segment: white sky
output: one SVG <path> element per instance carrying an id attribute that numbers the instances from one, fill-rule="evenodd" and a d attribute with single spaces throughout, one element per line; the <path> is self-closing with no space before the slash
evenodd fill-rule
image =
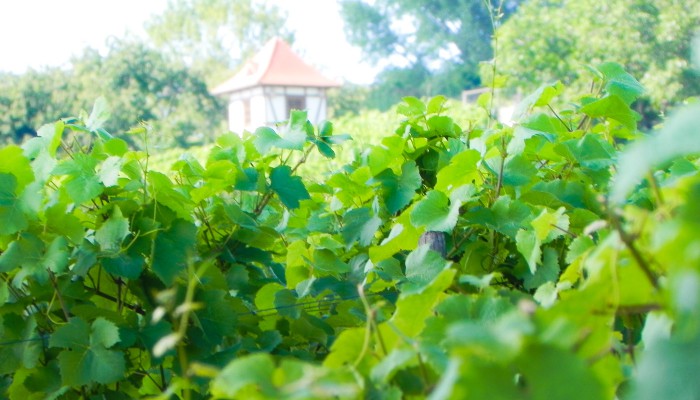
<path id="1" fill-rule="evenodd" d="M 0 71 L 23 72 L 30 68 L 37 69 L 47 66 L 58 66 L 66 64 L 72 55 L 77 55 L 86 47 L 104 48 L 105 40 L 111 36 L 120 36 L 128 32 L 139 35 L 145 35 L 143 25 L 150 16 L 162 11 L 168 0 L 0 0 Z M 288 12 L 288 27 L 296 33 L 293 47 L 306 61 L 315 66 L 332 78 L 362 84 L 371 83 L 378 70 L 363 62 L 359 49 L 350 46 L 345 39 L 338 3 L 333 0 L 272 0 Z"/>

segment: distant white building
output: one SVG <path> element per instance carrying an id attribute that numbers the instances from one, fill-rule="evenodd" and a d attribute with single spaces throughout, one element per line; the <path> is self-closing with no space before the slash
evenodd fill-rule
<path id="1" fill-rule="evenodd" d="M 291 110 L 307 110 L 309 120 L 315 124 L 325 119 L 327 114 L 326 89 L 341 86 L 337 82 L 325 77 L 317 70 L 305 62 L 291 50 L 289 45 L 278 37 L 269 41 L 258 54 L 248 61 L 235 76 L 212 89 L 212 94 L 228 98 L 228 125 L 230 130 L 241 135 L 244 130 L 252 131 L 261 126 L 271 126 L 278 122 L 288 119 Z"/>

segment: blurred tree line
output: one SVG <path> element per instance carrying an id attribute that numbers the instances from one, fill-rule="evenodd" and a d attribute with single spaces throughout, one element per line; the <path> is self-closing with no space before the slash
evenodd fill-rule
<path id="1" fill-rule="evenodd" d="M 640 113 L 642 126 L 648 130 L 670 108 L 692 96 L 700 96 L 700 76 L 691 65 L 691 46 L 694 36 L 700 34 L 700 1 L 676 0 L 618 0 L 611 2 L 595 0 L 528 0 L 499 30 L 499 71 L 508 78 L 508 87 L 526 93 L 543 83 L 562 80 L 572 93 L 582 93 L 591 86 L 593 75 L 586 67 L 608 61 L 618 62 L 646 88 L 646 95 L 635 103 L 636 112 Z"/>
<path id="2" fill-rule="evenodd" d="M 690 42 L 700 22 L 700 2 L 681 0 L 622 0 L 611 2 L 587 0 L 338 0 L 349 43 L 361 48 L 367 60 L 383 68 L 372 86 L 346 85 L 328 96 L 333 118 L 365 109 L 386 110 L 406 96 L 424 97 L 442 94 L 457 98 L 463 90 L 478 87 L 490 79 L 480 74 L 494 57 L 493 26 L 497 25 L 497 71 L 508 79 L 507 86 L 525 94 L 543 82 L 559 79 L 579 93 L 581 85 L 589 85 L 592 77 L 584 65 L 610 61 L 621 63 L 648 89 L 648 95 L 635 105 L 645 124 L 650 127 L 662 112 L 688 97 L 700 94 L 700 76 L 690 68 Z M 65 68 L 51 68 L 19 74 L 0 73 L 0 141 L 19 141 L 34 134 L 40 124 L 89 109 L 96 98 L 103 95 L 111 106 L 112 116 L 106 128 L 116 133 L 127 131 L 138 120 L 148 123 L 163 143 L 184 145 L 205 141 L 225 128 L 226 102 L 211 96 L 206 89 L 226 78 L 272 36 L 281 36 L 292 43 L 294 36 L 285 25 L 286 16 L 278 7 L 253 0 L 170 0 L 165 11 L 147 22 L 147 39 L 112 39 L 105 54 L 88 48 Z"/>
<path id="3" fill-rule="evenodd" d="M 369 108 L 387 109 L 406 96 L 432 96 L 440 94 L 458 99 L 463 90 L 481 86 L 479 63 L 493 58 L 491 40 L 493 33 L 492 16 L 504 21 L 515 13 L 522 0 L 485 1 L 481 0 L 340 0 L 341 13 L 345 23 L 348 41 L 361 48 L 367 60 L 383 67 L 372 89 L 366 91 L 352 86 L 348 91 L 355 97 L 364 92 L 362 104 Z M 342 98 L 346 94 L 340 93 L 338 97 Z"/>
<path id="4" fill-rule="evenodd" d="M 112 113 L 104 128 L 116 134 L 124 133 L 139 122 L 148 123 L 154 136 L 152 143 L 183 146 L 205 142 L 225 129 L 226 102 L 209 94 L 207 87 L 226 77 L 247 57 L 274 35 L 280 35 L 291 41 L 294 37 L 283 27 L 285 16 L 280 9 L 251 0 L 170 0 L 165 11 L 147 22 L 148 38 L 110 38 L 103 55 L 96 49 L 88 48 L 72 59 L 67 67 L 32 70 L 22 74 L 0 73 L 0 142 L 19 142 L 29 136 L 33 136 L 41 125 L 63 117 L 79 115 L 81 110 L 90 110 L 98 96 L 106 99 Z"/>
<path id="5" fill-rule="evenodd" d="M 509 89 L 525 95 L 547 81 L 561 80 L 576 93 L 581 93 L 581 86 L 589 87 L 593 77 L 586 66 L 611 61 L 620 63 L 648 89 L 647 95 L 634 105 L 642 117 L 642 124 L 649 127 L 669 108 L 691 96 L 700 95 L 700 77 L 690 66 L 690 44 L 694 34 L 700 32 L 700 1 L 676 0 L 621 0 L 610 2 L 595 0 L 340 0 L 342 13 L 349 41 L 362 49 L 367 59 L 384 68 L 371 88 L 351 86 L 342 88 L 333 99 L 337 104 L 336 115 L 364 108 L 386 109 L 405 96 L 423 97 L 439 94 L 456 97 L 464 90 L 488 84 L 490 80 L 486 75 L 493 57 L 493 41 L 492 16 L 497 27 L 497 73 L 505 77 Z"/>

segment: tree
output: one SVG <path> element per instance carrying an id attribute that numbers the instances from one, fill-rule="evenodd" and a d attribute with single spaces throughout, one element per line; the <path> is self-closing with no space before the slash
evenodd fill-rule
<path id="1" fill-rule="evenodd" d="M 649 94 L 647 98 L 657 111 L 678 102 L 688 96 L 700 94 L 700 77 L 689 69 L 690 44 L 694 31 L 700 24 L 700 3 L 680 0 L 622 0 L 614 2 L 603 2 L 592 0 L 533 0 L 523 5 L 516 14 L 503 25 L 497 34 L 500 44 L 498 66 L 499 71 L 511 79 L 511 84 L 526 92 L 543 82 L 559 79 L 579 89 L 590 84 L 592 76 L 583 66 L 613 60 L 621 64 L 645 86 Z"/>
<path id="2" fill-rule="evenodd" d="M 97 50 L 88 48 L 82 54 L 71 61 L 72 65 L 66 69 L 57 68 L 40 71 L 31 71 L 23 75 L 5 74 L 0 81 L 0 138 L 4 141 L 21 141 L 27 136 L 34 136 L 41 125 L 71 115 L 78 115 L 81 110 L 90 110 L 97 97 L 104 97 L 112 112 L 104 127 L 109 131 L 121 135 L 140 121 L 148 123 L 161 144 L 172 144 L 176 142 L 182 146 L 203 140 L 224 129 L 224 104 L 210 94 L 202 77 L 188 68 L 180 61 L 170 59 L 143 43 L 127 40 L 110 42 L 107 54 L 103 57 Z"/>
<path id="3" fill-rule="evenodd" d="M 422 95 L 438 92 L 447 95 L 456 96 L 465 88 L 479 85 L 478 63 L 492 58 L 491 42 L 492 28 L 491 12 L 483 0 L 441 0 L 437 1 L 415 0 L 402 1 L 396 0 L 378 0 L 371 3 L 365 0 L 342 0 L 342 12 L 348 31 L 348 38 L 351 43 L 360 47 L 371 61 L 388 67 L 378 79 L 382 92 L 392 92 L 401 89 L 391 82 L 399 80 L 408 73 L 402 70 L 412 70 L 408 74 L 415 77 L 417 71 L 426 71 L 420 80 L 411 80 L 412 87 Z M 501 9 L 504 18 L 513 13 L 519 4 L 516 0 L 502 2 Z"/>
<path id="4" fill-rule="evenodd" d="M 95 50 L 87 49 L 81 57 L 73 60 L 75 80 L 75 89 L 80 95 L 80 104 L 91 104 L 97 96 L 104 96 L 111 108 L 111 117 L 106 126 L 112 132 L 124 132 L 133 126 L 136 121 L 147 121 L 167 144 L 174 140 L 179 144 L 185 146 L 191 141 L 201 140 L 219 130 L 223 130 L 224 105 L 209 93 L 203 78 L 198 73 L 191 71 L 179 60 L 172 60 L 161 53 L 140 42 L 128 41 L 116 41 L 111 43 L 107 56 L 103 58 Z"/>
<path id="5" fill-rule="evenodd" d="M 76 110 L 73 106 L 75 97 L 69 88 L 70 73 L 57 68 L 53 68 L 40 71 L 32 70 L 22 75 L 5 73 L 0 75 L 0 142 L 20 141 L 26 136 L 34 136 L 38 127 L 45 122 L 55 120 L 63 116 L 74 114 Z"/>
<path id="6" fill-rule="evenodd" d="M 209 83 L 215 83 L 222 79 L 234 68 L 260 48 L 266 41 L 275 36 L 280 36 L 290 41 L 294 38 L 284 26 L 286 17 L 278 7 L 249 0 L 173 0 L 169 1 L 165 12 L 147 23 L 147 30 L 154 43 L 161 49 L 184 60 L 190 66 L 204 75 Z"/>

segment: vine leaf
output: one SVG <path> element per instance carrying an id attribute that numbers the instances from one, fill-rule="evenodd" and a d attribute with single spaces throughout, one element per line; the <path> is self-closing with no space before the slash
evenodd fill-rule
<path id="1" fill-rule="evenodd" d="M 437 182 L 434 189 L 447 193 L 455 189 L 464 185 L 473 183 L 481 179 L 477 168 L 477 164 L 481 159 L 481 154 L 475 150 L 466 150 L 456 155 L 451 159 L 449 164 L 440 170 L 437 174 Z"/>
<path id="2" fill-rule="evenodd" d="M 452 229 L 456 225 L 458 214 L 458 208 L 448 206 L 449 200 L 444 193 L 434 190 L 427 193 L 425 197 L 416 204 L 410 214 L 412 224 L 418 227 L 425 226 L 427 230 L 436 231 L 441 231 L 446 232 Z"/>
<path id="3" fill-rule="evenodd" d="M 287 208 L 294 209 L 299 207 L 300 200 L 310 199 L 310 196 L 300 177 L 290 175 L 292 172 L 289 166 L 284 165 L 273 168 L 270 174 L 270 188 L 279 196 L 280 200 Z"/>
<path id="4" fill-rule="evenodd" d="M 531 273 L 535 274 L 537 270 L 537 266 L 541 261 L 542 252 L 541 251 L 541 241 L 538 237 L 536 231 L 521 229 L 516 233 L 516 246 L 519 252 L 525 257 Z"/>
<path id="5" fill-rule="evenodd" d="M 95 233 L 95 239 L 103 251 L 112 252 L 118 251 L 124 238 L 129 234 L 129 221 L 123 216 L 119 207 L 115 206 L 111 216 L 102 225 Z"/>
<path id="6" fill-rule="evenodd" d="M 347 245 L 351 245 L 354 241 L 359 241 L 360 245 L 365 246 L 370 244 L 376 232 L 382 224 L 382 220 L 378 216 L 374 215 L 368 207 L 363 207 L 347 211 L 343 217 L 344 225 L 341 233 Z"/>
<path id="7" fill-rule="evenodd" d="M 579 111 L 593 118 L 603 117 L 612 119 L 619 122 L 630 130 L 634 130 L 638 121 L 641 119 L 640 115 L 631 109 L 628 104 L 623 98 L 616 94 L 611 94 L 586 105 L 581 108 Z"/>
<path id="8" fill-rule="evenodd" d="M 35 180 L 35 177 L 29 161 L 25 156 L 22 149 L 15 145 L 10 145 L 0 149 L 0 173 L 8 173 L 14 175 L 16 179 L 16 183 L 15 194 L 19 195 L 22 190 L 29 184 Z"/>
<path id="9" fill-rule="evenodd" d="M 176 219 L 170 228 L 164 232 L 159 233 L 153 245 L 152 262 L 152 269 L 161 281 L 167 285 L 171 285 L 178 274 L 186 268 L 189 254 L 194 248 L 196 241 L 197 227 L 190 222 L 180 219 Z"/>
<path id="10" fill-rule="evenodd" d="M 644 88 L 633 76 L 626 72 L 620 64 L 612 62 L 607 62 L 600 65 L 598 69 L 603 75 L 606 81 L 605 88 L 607 93 L 618 95 L 621 98 L 629 105 L 645 92 Z"/>
<path id="11" fill-rule="evenodd" d="M 426 230 L 433 231 L 449 232 L 455 227 L 459 214 L 460 207 L 468 194 L 469 186 L 463 186 L 464 190 L 455 191 L 449 199 L 443 192 L 435 190 L 428 192 L 426 196 L 416 204 L 410 214 L 411 222 L 414 226 L 419 227 L 425 226 Z"/>
<path id="12" fill-rule="evenodd" d="M 28 227 L 28 222 L 21 208 L 21 203 L 15 192 L 17 188 L 17 180 L 14 175 L 4 173 L 0 173 L 0 222 L 0 235 L 9 235 L 20 231 Z"/>
<path id="13" fill-rule="evenodd" d="M 116 382 L 123 378 L 126 370 L 126 364 L 122 352 L 108 349 L 120 341 L 119 330 L 115 324 L 99 316 L 91 325 L 79 317 L 75 317 L 65 325 L 57 329 L 49 340 L 49 346 L 63 348 L 58 357 L 62 380 L 64 385 L 73 386 L 80 386 L 95 383 L 106 384 Z"/>
<path id="14" fill-rule="evenodd" d="M 88 155 L 77 153 L 72 160 L 68 160 L 61 163 L 52 171 L 56 175 L 68 175 L 65 185 L 67 193 L 76 204 L 81 204 L 101 194 L 104 188 L 99 177 L 95 172 L 95 168 L 98 162 L 97 159 Z"/>
<path id="15" fill-rule="evenodd" d="M 239 391 L 249 385 L 257 385 L 262 388 L 269 387 L 275 368 L 274 362 L 269 354 L 261 353 L 240 357 L 228 364 L 214 380 L 212 384 L 212 392 L 215 396 L 228 397 L 236 397 Z"/>
<path id="16" fill-rule="evenodd" d="M 408 295 L 422 292 L 426 286 L 432 283 L 435 278 L 444 270 L 450 266 L 451 262 L 447 261 L 438 253 L 431 250 L 429 245 L 422 245 L 409 254 L 406 260 L 406 276 L 407 282 L 403 288 L 402 292 Z"/>
<path id="17" fill-rule="evenodd" d="M 402 165 L 402 172 L 400 176 L 396 176 L 391 169 L 387 169 L 381 172 L 376 178 L 381 183 L 382 193 L 387 209 L 390 214 L 394 214 L 410 203 L 415 193 L 420 187 L 422 182 L 417 165 L 414 161 L 408 161 Z"/>

